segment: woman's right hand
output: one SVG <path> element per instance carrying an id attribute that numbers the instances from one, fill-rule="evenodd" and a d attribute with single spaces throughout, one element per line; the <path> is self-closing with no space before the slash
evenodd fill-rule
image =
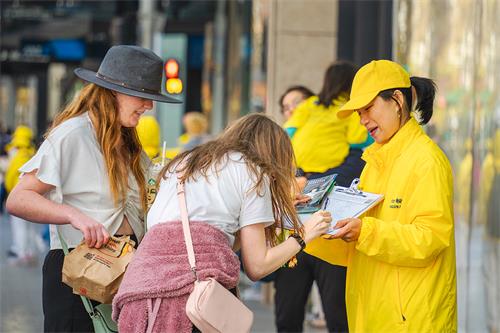
<path id="1" fill-rule="evenodd" d="M 307 243 L 316 238 L 327 232 L 330 226 L 332 220 L 330 212 L 322 210 L 316 212 L 303 224 L 304 228 L 304 241 Z"/>
<path id="2" fill-rule="evenodd" d="M 75 228 L 79 230 L 83 233 L 85 242 L 89 248 L 93 248 L 91 247 L 99 248 L 107 243 L 110 237 L 108 232 L 104 226 L 100 223 L 89 217 L 76 209 L 72 209 L 69 215 L 69 220 L 71 225 Z"/>

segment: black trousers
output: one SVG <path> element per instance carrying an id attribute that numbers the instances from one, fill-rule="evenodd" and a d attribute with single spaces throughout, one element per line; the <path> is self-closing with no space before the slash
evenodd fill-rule
<path id="1" fill-rule="evenodd" d="M 283 267 L 278 270 L 274 281 L 275 287 L 275 321 L 277 332 L 302 332 L 305 312 L 305 307 L 314 281 L 318 282 L 317 283 L 325 315 L 327 326 L 329 332 L 348 332 L 345 297 L 346 267 L 333 265 L 304 252 L 300 252 L 297 256 L 298 265 L 293 268 Z"/>
<path id="2" fill-rule="evenodd" d="M 42 298 L 44 318 L 44 332 L 94 332 L 93 325 L 89 315 L 85 309 L 80 296 L 73 294 L 72 289 L 62 282 L 62 269 L 64 258 L 64 254 L 62 250 L 50 250 L 46 256 L 43 267 L 43 293 Z"/>

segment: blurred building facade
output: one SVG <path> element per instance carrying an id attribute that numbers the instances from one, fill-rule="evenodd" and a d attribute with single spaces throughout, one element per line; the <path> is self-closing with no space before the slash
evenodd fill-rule
<path id="1" fill-rule="evenodd" d="M 228 123 L 249 112 L 266 112 L 281 121 L 278 102 L 280 95 L 288 86 L 302 84 L 317 92 L 322 84 L 324 70 L 335 59 L 344 59 L 362 65 L 373 59 L 391 58 L 405 65 L 412 74 L 433 77 L 438 85 L 435 114 L 426 130 L 446 152 L 454 168 L 459 307 L 459 326 L 461 331 L 480 332 L 492 330 L 491 314 L 499 314 L 499 262 L 500 224 L 498 196 L 500 97 L 500 28 L 496 21 L 500 15 L 500 2 L 496 0 L 387 0 L 376 1 L 322 0 L 216 0 L 204 1 L 170 0 L 90 1 L 74 0 L 40 1 L 4 0 L 0 2 L 0 124 L 12 128 L 21 123 L 29 125 L 40 137 L 54 116 L 81 85 L 72 74 L 73 69 L 80 66 L 95 70 L 108 47 L 115 44 L 139 44 L 153 49 L 164 59 L 176 59 L 180 64 L 179 76 L 183 82 L 183 91 L 176 96 L 186 102 L 181 105 L 157 105 L 153 112 L 161 126 L 163 139 L 171 147 L 183 130 L 181 120 L 185 112 L 196 110 L 208 115 L 212 135 L 220 132 Z"/>

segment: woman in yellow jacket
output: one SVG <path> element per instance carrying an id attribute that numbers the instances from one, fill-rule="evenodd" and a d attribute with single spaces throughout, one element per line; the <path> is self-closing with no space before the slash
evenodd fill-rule
<path id="1" fill-rule="evenodd" d="M 353 175 L 361 171 L 359 160 L 361 149 L 373 142 L 368 136 L 365 128 L 359 124 L 359 118 L 357 114 L 341 119 L 337 116 L 337 111 L 347 100 L 357 67 L 346 61 L 337 61 L 330 65 L 325 73 L 323 86 L 319 94 L 308 98 L 296 107 L 292 115 L 283 126 L 291 138 L 296 160 L 296 166 L 306 174 L 308 179 L 327 174 L 337 173 L 336 184 L 349 185 Z M 352 148 L 359 150 L 352 153 Z"/>
<path id="2" fill-rule="evenodd" d="M 33 136 L 32 130 L 28 127 L 19 125 L 14 132 L 12 140 L 6 147 L 8 153 L 10 157 L 7 169 L 5 175 L 5 189 L 9 194 L 19 181 L 20 172 L 17 170 L 24 164 L 31 159 L 35 152 L 35 149 L 32 142 Z M 8 255 L 14 264 L 34 264 L 36 261 L 36 239 L 39 237 L 36 226 L 28 221 L 10 214 L 12 238 L 12 245 Z"/>
<path id="3" fill-rule="evenodd" d="M 432 116 L 435 87 L 432 80 L 411 76 L 398 64 L 387 60 L 371 61 L 357 72 L 354 80 L 349 102 L 340 109 L 339 116 L 344 118 L 356 110 L 362 122 L 376 142 L 363 153 L 366 164 L 361 176 L 361 190 L 385 194 L 384 201 L 361 218 L 350 218 L 337 222 L 337 237 L 354 244 L 349 257 L 346 288 L 346 298 L 349 328 L 350 332 L 457 332 L 455 241 L 452 203 L 453 193 L 452 171 L 448 159 L 435 143 L 425 134 L 419 124 L 426 124 Z M 415 116 L 411 113 L 415 104 Z"/>

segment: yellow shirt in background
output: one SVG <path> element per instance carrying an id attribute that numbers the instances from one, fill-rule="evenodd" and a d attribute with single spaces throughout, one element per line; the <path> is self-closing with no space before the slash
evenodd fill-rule
<path id="1" fill-rule="evenodd" d="M 20 173 L 18 169 L 31 159 L 35 152 L 34 147 L 30 146 L 31 147 L 26 147 L 12 148 L 17 149 L 16 153 L 12 157 L 7 168 L 5 176 L 5 188 L 9 194 L 17 184 L 19 180 Z"/>
<path id="2" fill-rule="evenodd" d="M 318 96 L 312 96 L 296 107 L 292 116 L 284 125 L 285 128 L 296 128 L 296 132 L 292 138 L 292 143 L 297 162 L 297 166 L 306 172 L 324 172 L 329 169 L 341 165 L 349 152 L 349 145 L 362 143 L 366 141 L 368 135 L 366 129 L 360 123 L 359 117 L 356 112 L 346 119 L 339 119 L 337 116 L 337 111 L 347 100 L 344 98 L 337 98 L 328 108 L 318 103 Z"/>

